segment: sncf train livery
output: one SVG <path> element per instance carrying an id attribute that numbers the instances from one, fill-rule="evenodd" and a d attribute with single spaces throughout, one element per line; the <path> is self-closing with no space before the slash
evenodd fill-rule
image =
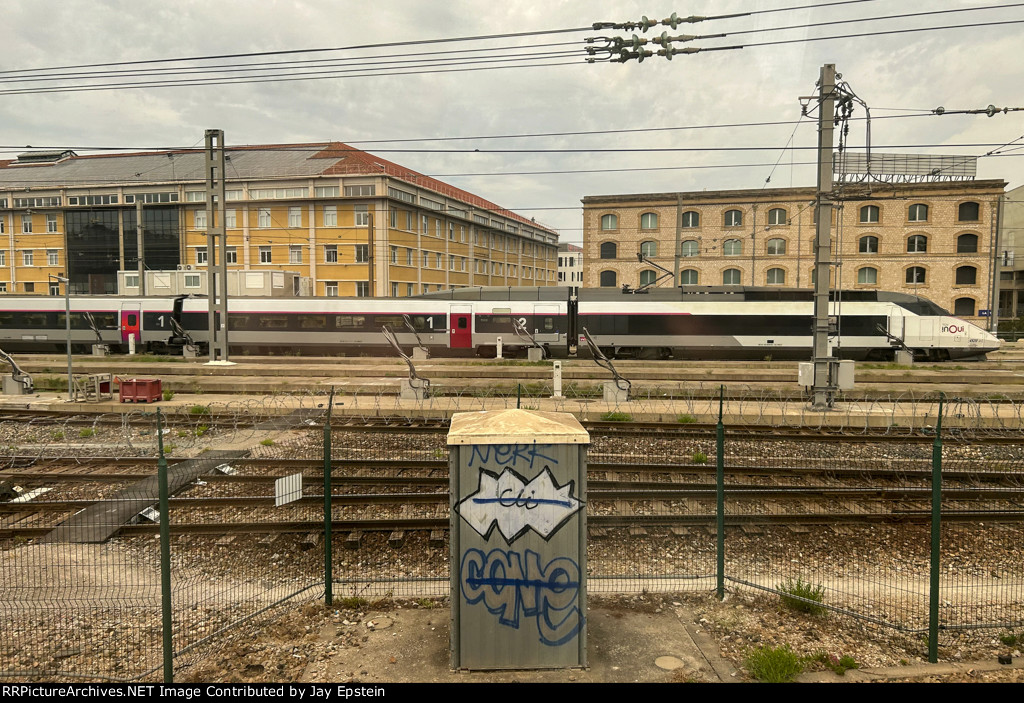
<path id="1" fill-rule="evenodd" d="M 406 298 L 231 298 L 227 304 L 230 353 L 346 355 L 393 354 L 381 330 L 387 324 L 407 351 L 417 344 L 427 347 L 434 356 L 494 356 L 500 336 L 505 357 L 522 353 L 534 343 L 543 347 L 547 357 L 563 358 L 586 349 L 584 330 L 609 358 L 808 359 L 812 348 L 813 291 L 803 289 L 691 286 L 637 293 L 606 289 L 528 288 L 465 288 Z M 893 358 L 895 349 L 905 346 L 918 358 L 936 360 L 978 357 L 999 348 L 997 337 L 967 321 L 957 318 L 925 298 L 886 291 L 846 291 L 832 294 L 828 309 L 834 325 L 833 352 L 839 358 L 884 360 Z M 208 300 L 204 297 L 154 297 L 72 296 L 71 301 L 72 344 L 81 352 L 98 343 L 126 352 L 132 334 L 138 350 L 160 353 L 179 351 L 188 342 L 204 350 L 208 342 Z M 0 348 L 10 351 L 64 351 L 66 341 L 64 297 L 4 296 L 0 298 Z"/>

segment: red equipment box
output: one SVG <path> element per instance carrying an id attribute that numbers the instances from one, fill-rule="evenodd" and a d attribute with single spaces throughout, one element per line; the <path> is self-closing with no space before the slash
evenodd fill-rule
<path id="1" fill-rule="evenodd" d="M 134 402 L 152 402 L 159 401 L 162 396 L 162 383 L 160 379 L 125 379 L 117 378 L 119 386 L 119 399 L 121 403 Z"/>

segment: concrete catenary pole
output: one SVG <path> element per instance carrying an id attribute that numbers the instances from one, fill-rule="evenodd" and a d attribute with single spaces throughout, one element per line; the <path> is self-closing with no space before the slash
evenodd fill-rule
<path id="1" fill-rule="evenodd" d="M 829 331 L 829 295 L 831 258 L 830 247 L 833 179 L 832 174 L 834 117 L 835 113 L 835 65 L 826 63 L 821 69 L 819 84 L 819 118 L 817 204 L 817 222 L 815 246 L 814 317 L 813 328 L 813 357 L 814 375 L 812 391 L 812 407 L 819 410 L 831 407 L 834 389 L 830 381 L 832 361 L 828 343 Z"/>

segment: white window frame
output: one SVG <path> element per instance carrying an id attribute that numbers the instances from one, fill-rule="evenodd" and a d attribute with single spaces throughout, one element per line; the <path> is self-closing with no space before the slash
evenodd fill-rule
<path id="1" fill-rule="evenodd" d="M 272 246 L 258 246 L 259 259 L 259 263 L 264 264 L 269 264 L 273 263 L 272 250 Z"/>
<path id="2" fill-rule="evenodd" d="M 325 206 L 323 212 L 323 227 L 337 227 L 337 206 Z"/>

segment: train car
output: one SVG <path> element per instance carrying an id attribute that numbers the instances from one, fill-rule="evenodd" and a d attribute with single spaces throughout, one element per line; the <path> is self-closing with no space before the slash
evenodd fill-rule
<path id="1" fill-rule="evenodd" d="M 465 288 L 406 298 L 234 298 L 229 301 L 229 340 L 232 353 L 269 354 L 369 355 L 394 354 L 381 331 L 385 324 L 393 329 L 406 352 L 416 345 L 426 346 L 434 356 L 494 356 L 500 338 L 504 356 L 524 355 L 529 345 L 540 344 L 550 358 L 573 356 L 586 347 L 581 338 L 585 331 L 610 358 L 808 359 L 812 344 L 813 292 L 799 288 L 688 287 L 635 292 L 612 289 L 523 288 Z M 834 296 L 828 307 L 834 323 L 834 355 L 850 359 L 891 359 L 899 346 L 910 348 L 918 358 L 938 360 L 979 357 L 1000 347 L 997 338 L 975 325 L 952 316 L 926 298 L 884 291 L 846 291 Z M 77 351 L 87 351 L 90 344 L 104 344 L 117 351 L 127 351 L 132 337 L 140 350 L 158 352 L 178 350 L 189 340 L 201 348 L 208 344 L 208 300 L 204 297 L 154 297 L 76 296 L 71 298 L 72 342 Z M 0 347 L 12 351 L 63 351 L 66 339 L 63 297 L 0 297 Z"/>

